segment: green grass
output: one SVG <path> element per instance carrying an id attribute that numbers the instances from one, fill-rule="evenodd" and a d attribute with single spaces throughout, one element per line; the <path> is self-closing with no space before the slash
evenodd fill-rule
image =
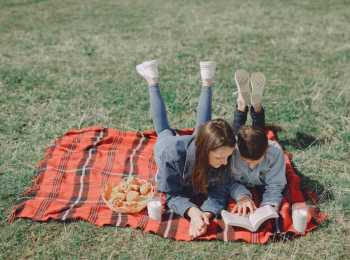
<path id="1" fill-rule="evenodd" d="M 347 0 L 263 1 L 254 0 L 240 1 L 162 1 L 158 0 L 118 1 L 91 1 L 0 0 L 0 246 L 0 259 L 36 258 L 43 259 L 113 258 L 128 259 L 226 259 L 230 258 L 255 259 L 348 259 L 350 255 L 350 148 L 350 6 Z M 151 129 L 152 124 L 148 111 L 148 98 L 145 84 L 135 73 L 135 65 L 145 59 L 160 58 L 161 87 L 168 106 L 170 122 L 178 128 L 193 126 L 199 89 L 198 62 L 202 59 L 212 59 L 218 62 L 213 109 L 214 116 L 232 120 L 235 95 L 232 72 L 241 67 L 251 72 L 259 70 L 265 73 L 268 80 L 265 99 L 268 122 L 280 124 L 285 130 L 280 139 L 293 154 L 297 169 L 306 177 L 303 184 L 322 192 L 320 208 L 329 214 L 329 221 L 307 236 L 291 241 L 273 243 L 263 246 L 242 243 L 202 242 L 183 243 L 165 239 L 135 230 L 111 227 L 99 228 L 84 222 L 69 223 L 35 223 L 25 220 L 18 220 L 12 225 L 7 225 L 6 218 L 35 174 L 35 165 L 43 156 L 44 150 L 50 142 L 70 129 L 98 125 L 128 130 Z M 300 140 L 307 135 L 312 142 Z"/>

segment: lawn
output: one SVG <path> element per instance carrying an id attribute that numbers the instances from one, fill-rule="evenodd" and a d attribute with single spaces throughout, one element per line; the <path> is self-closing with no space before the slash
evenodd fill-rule
<path id="1" fill-rule="evenodd" d="M 44 0 L 0 0 L 0 259 L 88 259 L 113 258 L 132 259 L 350 259 L 350 6 L 348 0 L 307 0 L 301 1 L 273 0 L 267 1 L 251 0 L 183 1 L 139 0 L 135 1 L 105 0 L 48 1 Z M 52 141 L 70 129 L 98 125 L 125 130 L 143 130 L 153 128 L 148 111 L 149 107 L 147 87 L 135 72 L 135 65 L 146 59 L 160 59 L 161 88 L 167 104 L 171 124 L 179 128 L 193 126 L 200 87 L 198 67 L 199 60 L 214 60 L 218 63 L 213 102 L 213 115 L 232 121 L 236 90 L 232 80 L 235 69 L 264 72 L 267 78 L 265 101 L 268 122 L 280 125 L 284 130 L 280 135 L 281 143 L 294 154 L 295 167 L 305 177 L 303 184 L 316 190 L 321 196 L 319 207 L 329 215 L 329 220 L 307 236 L 290 241 L 275 242 L 262 246 L 236 242 L 177 242 L 131 229 L 110 227 L 98 228 L 86 222 L 60 223 L 38 223 L 20 219 L 9 225 L 6 220 L 14 205 L 23 199 L 22 192 L 30 186 L 37 162 L 42 159 L 45 149 Z"/>

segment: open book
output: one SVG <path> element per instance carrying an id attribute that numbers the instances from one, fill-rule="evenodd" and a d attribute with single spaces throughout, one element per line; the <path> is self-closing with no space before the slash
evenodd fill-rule
<path id="1" fill-rule="evenodd" d="M 250 214 L 247 216 L 240 216 L 240 215 L 235 213 L 235 214 L 229 212 L 225 210 L 222 210 L 221 214 L 224 222 L 226 225 L 237 226 L 242 227 L 251 231 L 251 232 L 255 232 L 260 226 L 263 223 L 267 220 L 271 218 L 278 218 L 279 216 L 275 209 L 271 206 L 270 205 L 266 205 L 255 210 L 254 213 Z"/>

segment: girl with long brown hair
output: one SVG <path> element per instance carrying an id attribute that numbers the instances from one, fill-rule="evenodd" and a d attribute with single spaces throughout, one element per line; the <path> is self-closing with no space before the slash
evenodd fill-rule
<path id="1" fill-rule="evenodd" d="M 227 165 L 235 148 L 236 142 L 232 128 L 224 119 L 211 120 L 211 110 L 212 88 L 215 70 L 215 62 L 200 62 L 200 68 L 202 84 L 197 113 L 197 120 L 194 135 L 177 136 L 174 130 L 170 128 L 164 102 L 160 94 L 159 85 L 158 61 L 152 59 L 136 66 L 136 70 L 148 82 L 152 119 L 158 136 L 154 151 L 155 159 L 158 167 L 157 186 L 158 191 L 166 193 L 167 197 L 167 206 L 177 214 L 190 218 L 190 225 L 189 234 L 194 238 L 206 233 L 210 219 L 220 214 L 221 210 L 226 207 L 227 200 L 230 196 L 238 202 L 246 197 L 249 192 L 245 187 L 232 181 L 228 172 Z M 204 202 L 199 206 L 193 202 L 193 198 L 199 194 L 206 196 Z"/>

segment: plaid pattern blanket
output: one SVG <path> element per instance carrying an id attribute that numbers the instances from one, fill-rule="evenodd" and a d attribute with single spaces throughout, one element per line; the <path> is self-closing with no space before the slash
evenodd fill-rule
<path id="1" fill-rule="evenodd" d="M 60 221 L 73 220 L 84 220 L 98 226 L 109 225 L 138 228 L 146 232 L 151 232 L 167 238 L 187 241 L 191 239 L 188 233 L 189 221 L 177 215 L 169 210 L 164 213 L 161 222 L 149 219 L 146 209 L 137 214 L 126 214 L 113 212 L 105 205 L 100 193 L 107 183 L 112 182 L 116 183 L 122 178 L 131 174 L 146 179 L 154 179 L 157 167 L 153 159 L 153 146 L 156 140 L 156 135 L 155 131 L 135 132 L 120 131 L 108 128 L 91 127 L 79 130 L 71 130 L 56 140 L 48 148 L 43 160 L 38 164 L 37 173 L 32 185 L 24 194 L 31 197 L 16 205 L 8 221 L 13 222 L 15 218 L 27 218 L 37 221 L 56 220 Z M 251 243 L 266 243 L 272 238 L 296 234 L 292 226 L 291 213 L 291 204 L 295 202 L 305 202 L 305 195 L 300 189 L 300 178 L 296 173 L 287 155 L 286 157 L 286 168 L 288 183 L 280 211 L 280 217 L 278 223 L 272 220 L 265 222 L 258 231 L 253 233 L 241 228 L 225 226 L 221 219 L 215 219 L 208 228 L 208 232 L 197 240 L 212 240 L 217 239 L 226 241 L 235 240 L 241 240 Z M 315 207 L 308 221 L 306 233 L 315 228 L 327 217 Z M 262 192 L 254 188 L 253 192 L 255 202 L 259 203 Z M 192 129 L 179 130 L 178 134 L 190 134 Z M 276 135 L 270 130 L 267 134 L 270 139 L 275 139 Z M 229 207 L 234 207 L 234 201 L 230 201 Z"/>

